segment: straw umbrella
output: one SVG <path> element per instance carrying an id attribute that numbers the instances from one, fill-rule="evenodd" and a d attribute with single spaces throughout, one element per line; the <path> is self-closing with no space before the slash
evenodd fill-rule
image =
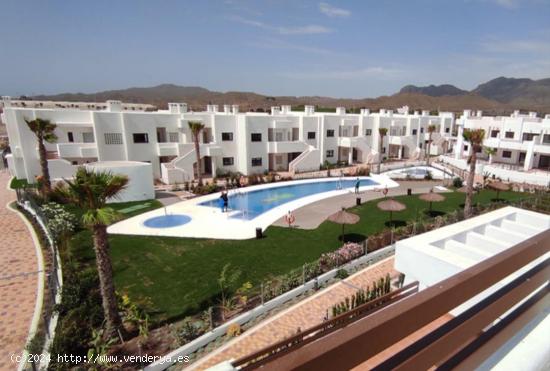
<path id="1" fill-rule="evenodd" d="M 500 181 L 493 181 L 495 182 L 490 182 L 488 185 L 488 187 L 496 191 L 497 195 L 496 199 L 499 200 L 499 195 L 500 191 L 508 191 L 510 188 L 511 187 L 507 184 Z"/>
<path id="2" fill-rule="evenodd" d="M 344 237 L 345 239 L 344 229 L 346 224 L 355 224 L 359 222 L 360 218 L 358 215 L 351 213 L 347 212 L 343 206 L 342 210 L 335 213 L 329 216 L 327 219 L 328 220 L 335 223 L 343 225 L 342 226 L 342 241 L 345 242 Z"/>
<path id="3" fill-rule="evenodd" d="M 432 208 L 432 203 L 435 202 L 440 202 L 445 200 L 445 198 L 443 195 L 430 191 L 429 193 L 423 194 L 418 197 L 422 200 L 429 202 L 429 211 L 431 214 Z"/>
<path id="4" fill-rule="evenodd" d="M 401 211 L 406 209 L 405 205 L 397 201 L 392 198 L 385 200 L 378 203 L 377 206 L 380 210 L 385 211 L 389 211 L 390 213 L 390 223 L 392 223 L 393 219 L 392 220 L 392 215 L 394 211 Z"/>

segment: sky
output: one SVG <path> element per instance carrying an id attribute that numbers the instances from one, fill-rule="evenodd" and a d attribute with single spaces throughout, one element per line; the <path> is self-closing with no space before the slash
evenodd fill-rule
<path id="1" fill-rule="evenodd" d="M 251 91 L 263 94 L 300 96 L 309 95 L 357 98 L 394 94 L 406 84 L 424 85 L 449 83 L 463 89 L 472 89 L 481 83 L 500 76 L 537 78 L 550 78 L 550 0 L 322 0 L 209 0 L 193 1 L 93 0 L 0 0 L 0 94 L 13 96 L 70 92 L 93 92 L 105 90 L 170 83 L 187 86 L 198 86 L 217 91 Z"/>

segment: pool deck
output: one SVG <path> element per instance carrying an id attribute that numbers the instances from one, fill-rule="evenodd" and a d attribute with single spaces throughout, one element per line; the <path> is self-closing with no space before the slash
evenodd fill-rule
<path id="1" fill-rule="evenodd" d="M 356 198 L 360 197 L 362 202 L 384 197 L 382 193 L 378 191 L 361 191 L 359 195 L 352 193 L 333 197 L 312 203 L 293 211 L 296 221 L 294 226 L 301 229 L 316 229 L 320 224 L 326 220 L 328 216 L 338 211 L 343 207 L 348 208 L 356 205 Z M 442 184 L 441 180 L 437 181 L 399 181 L 399 186 L 394 188 L 388 189 L 388 196 L 395 196 L 407 194 L 407 189 L 410 188 L 413 194 L 427 193 L 434 187 Z M 283 218 L 279 218 L 273 225 L 285 227 L 288 225 Z"/>
<path id="2" fill-rule="evenodd" d="M 236 218 L 240 211 L 231 211 L 223 213 L 220 208 L 199 205 L 204 202 L 220 198 L 220 193 L 199 197 L 169 205 L 122 221 L 109 227 L 108 232 L 112 234 L 162 236 L 200 238 L 231 239 L 237 240 L 255 238 L 257 228 L 264 230 L 283 216 L 290 210 L 296 210 L 312 203 L 328 199 L 337 196 L 350 196 L 354 197 L 353 188 L 332 191 L 319 193 L 296 199 L 268 210 L 252 220 Z M 169 228 L 150 228 L 143 225 L 144 221 L 151 218 L 169 214 L 182 214 L 190 216 L 192 220 L 186 224 Z M 362 179 L 371 179 L 378 184 L 360 187 L 360 192 L 364 193 L 368 192 L 381 194 L 383 188 L 391 189 L 399 187 L 398 183 L 385 176 L 379 175 L 372 175 L 368 177 L 358 177 Z M 290 184 L 296 184 L 318 182 L 337 181 L 339 178 L 324 178 L 322 179 L 312 179 L 272 183 L 253 186 L 235 190 L 235 192 L 247 192 L 284 186 Z"/>

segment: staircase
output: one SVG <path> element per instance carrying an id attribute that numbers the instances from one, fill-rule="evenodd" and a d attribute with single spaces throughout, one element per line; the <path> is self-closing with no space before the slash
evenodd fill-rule
<path id="1" fill-rule="evenodd" d="M 195 149 L 191 149 L 183 155 L 176 158 L 168 163 L 162 163 L 161 166 L 162 179 L 164 183 L 169 184 L 174 184 L 192 180 L 193 178 L 193 165 L 196 161 Z"/>
<path id="2" fill-rule="evenodd" d="M 297 157 L 289 163 L 289 173 L 294 174 L 300 172 L 319 170 L 320 164 L 320 151 L 316 148 L 310 145 L 309 147 Z"/>

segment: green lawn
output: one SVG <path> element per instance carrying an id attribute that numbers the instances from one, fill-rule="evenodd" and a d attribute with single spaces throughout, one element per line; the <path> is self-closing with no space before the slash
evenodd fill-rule
<path id="1" fill-rule="evenodd" d="M 35 185 L 33 184 L 29 184 L 26 179 L 19 179 L 15 177 L 13 177 L 10 183 L 10 188 L 15 190 L 16 189 L 22 189 L 31 187 L 35 187 Z"/>
<path id="2" fill-rule="evenodd" d="M 150 302 L 154 320 L 173 320 L 188 314 L 192 314 L 214 302 L 218 292 L 217 279 L 223 266 L 228 262 L 242 270 L 241 282 L 250 281 L 256 285 L 272 276 L 283 274 L 293 269 L 301 267 L 303 263 L 316 260 L 321 254 L 338 248 L 341 244 L 338 238 L 342 226 L 325 221 L 316 230 L 305 230 L 276 227 L 268 227 L 265 239 L 239 241 L 115 235 L 110 238 L 117 290 L 128 292 L 133 300 Z M 388 214 L 377 209 L 375 200 L 351 209 L 362 217 L 358 224 L 346 227 L 346 233 L 357 238 L 362 238 L 386 228 L 384 223 L 388 220 Z M 420 200 L 415 196 L 402 196 L 396 198 L 407 205 L 407 210 L 394 213 L 394 220 L 411 220 L 428 207 L 427 203 Z M 73 246 L 79 256 L 93 262 L 90 234 L 84 230 L 75 237 Z M 458 193 L 446 193 L 446 201 L 434 204 L 433 210 L 448 212 L 461 208 L 466 194 Z M 495 192 L 483 191 L 475 197 L 475 202 L 488 204 L 495 196 Z M 527 197 L 524 193 L 500 192 L 500 198 L 512 201 Z M 117 209 L 123 209 L 133 205 L 119 205 Z M 135 210 L 136 214 L 150 209 Z"/>

